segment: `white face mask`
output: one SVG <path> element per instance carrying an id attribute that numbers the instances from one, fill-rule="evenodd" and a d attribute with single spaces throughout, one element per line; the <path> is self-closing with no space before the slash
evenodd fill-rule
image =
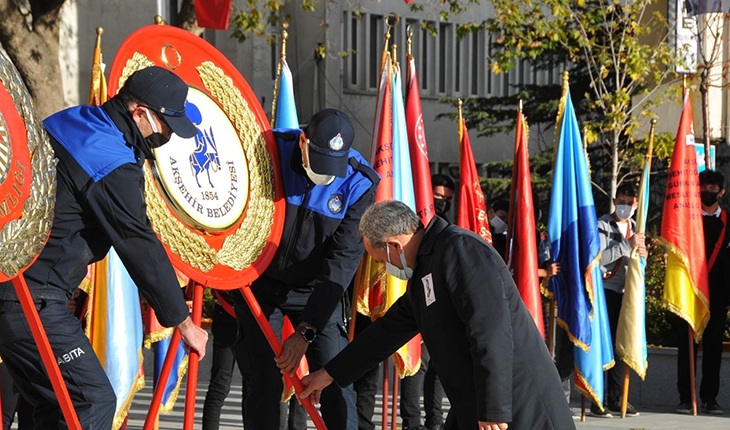
<path id="1" fill-rule="evenodd" d="M 502 234 L 506 231 L 507 227 L 507 224 L 499 217 L 495 215 L 489 222 L 492 227 L 492 232 L 495 234 Z"/>
<path id="2" fill-rule="evenodd" d="M 386 263 L 386 273 L 396 277 L 403 280 L 409 280 L 413 275 L 413 269 L 409 267 L 406 262 L 403 249 L 399 254 L 403 269 L 401 269 L 391 263 L 390 260 L 389 248 L 386 244 L 386 251 L 388 260 Z"/>
<path id="3" fill-rule="evenodd" d="M 631 205 L 626 205 L 620 204 L 622 205 L 616 205 L 616 209 L 615 211 L 616 215 L 619 219 L 623 221 L 627 220 L 632 217 L 635 211 L 635 208 Z"/>
<path id="4" fill-rule="evenodd" d="M 307 175 L 310 179 L 315 185 L 329 185 L 334 181 L 335 177 L 334 175 L 327 175 L 319 174 L 314 172 L 309 165 L 305 165 L 304 160 L 304 153 L 302 153 L 302 164 L 305 171 Z M 307 140 L 307 146 L 309 143 Z"/>

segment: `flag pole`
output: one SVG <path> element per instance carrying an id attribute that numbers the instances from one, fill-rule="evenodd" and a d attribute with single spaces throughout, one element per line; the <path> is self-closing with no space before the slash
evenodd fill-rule
<path id="1" fill-rule="evenodd" d="M 504 260 L 509 264 L 510 261 L 511 241 L 514 235 L 515 201 L 516 197 L 517 165 L 515 158 L 521 144 L 521 136 L 516 134 L 513 158 L 513 162 L 511 184 L 510 197 L 508 215 L 508 224 L 506 241 L 504 253 Z M 523 101 L 520 98 L 518 108 L 518 122 L 522 123 L 523 119 L 522 114 Z"/>
<path id="2" fill-rule="evenodd" d="M 630 383 L 630 366 L 624 365 L 625 369 L 623 385 L 621 407 L 621 418 L 624 419 L 625 418 L 628 405 L 628 399 Z M 657 120 L 652 118 L 651 125 L 649 135 L 649 140 L 648 145 L 647 154 L 645 158 L 646 162 L 650 165 L 653 153 L 653 149 L 655 130 Z"/>
<path id="3" fill-rule="evenodd" d="M 692 329 L 688 323 L 689 360 L 690 382 L 691 395 L 692 411 L 692 415 L 696 417 L 697 413 L 696 384 L 695 375 L 695 369 L 696 365 L 695 360 L 695 355 L 694 346 L 695 348 L 694 335 Z"/>
<path id="4" fill-rule="evenodd" d="M 551 357 L 554 357 L 555 329 L 555 315 L 556 301 L 553 293 L 550 298 L 548 324 L 549 325 L 548 330 L 548 346 L 549 352 Z"/>
<path id="5" fill-rule="evenodd" d="M 288 37 L 288 31 L 287 31 L 289 24 L 285 21 L 282 25 L 283 29 L 281 35 L 282 40 L 281 44 L 281 48 L 280 59 L 278 63 L 276 77 L 274 87 L 271 115 L 271 128 L 274 129 L 276 125 L 276 111 L 278 100 L 278 96 L 282 71 L 283 67 L 283 63 L 286 58 L 286 45 Z"/>
<path id="6" fill-rule="evenodd" d="M 194 425 L 194 420 L 199 364 L 199 353 L 191 349 L 189 353 L 187 383 L 184 416 L 184 430 L 192 430 Z M 204 286 L 198 282 L 192 281 L 193 285 L 193 299 L 192 320 L 195 325 L 199 327 L 201 326 Z"/>
<path id="7" fill-rule="evenodd" d="M 693 416 L 697 416 L 696 382 L 695 373 L 696 362 L 695 364 L 694 339 L 694 334 L 690 325 L 688 323 L 688 340 L 689 362 L 690 384 L 692 411 Z M 683 75 L 682 87 L 683 89 L 683 95 L 687 90 L 687 75 Z"/>

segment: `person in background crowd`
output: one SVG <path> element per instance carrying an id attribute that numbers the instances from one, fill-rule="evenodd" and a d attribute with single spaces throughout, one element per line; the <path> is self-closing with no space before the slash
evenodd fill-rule
<path id="1" fill-rule="evenodd" d="M 708 414 L 721 415 L 725 412 L 716 400 L 719 393 L 723 343 L 728 307 L 730 303 L 730 248 L 730 228 L 728 228 L 728 212 L 720 207 L 719 200 L 725 195 L 724 176 L 719 172 L 705 169 L 699 176 L 706 256 L 708 267 L 710 317 L 702 337 L 703 350 L 702 367 L 702 378 L 700 388 L 700 397 L 702 409 Z M 677 386 L 680 402 L 676 409 L 677 413 L 692 414 L 688 336 L 688 324 L 682 319 L 676 331 L 679 335 L 677 365 Z M 696 364 L 697 346 L 694 350 Z"/>
<path id="2" fill-rule="evenodd" d="M 422 343 L 421 366 L 416 374 L 402 379 L 400 393 L 400 408 L 403 430 L 439 430 L 443 428 L 443 410 L 442 410 L 444 391 L 435 368 L 431 362 L 427 346 Z M 436 214 L 445 220 L 455 192 L 455 182 L 448 176 L 441 174 L 436 174 L 431 177 Z M 425 426 L 421 425 L 421 412 L 420 403 L 421 391 L 423 391 L 423 400 L 425 412 Z"/>
<path id="3" fill-rule="evenodd" d="M 492 235 L 493 246 L 506 262 L 508 260 L 505 256 L 506 246 L 506 234 L 508 225 L 509 209 L 510 204 L 508 200 L 500 199 L 491 204 L 487 214 Z"/>
<path id="4" fill-rule="evenodd" d="M 638 205 L 638 194 L 636 188 L 630 184 L 621 184 L 616 191 L 616 196 L 613 200 L 615 207 L 614 213 L 604 215 L 598 219 L 598 229 L 601 247 L 601 268 L 606 301 L 606 307 L 612 340 L 615 342 L 630 254 L 634 247 L 638 247 L 639 255 L 646 258 L 647 254 L 645 246 L 645 234 L 635 231 L 636 223 L 632 218 Z M 606 390 L 604 402 L 605 409 L 601 411 L 596 404 L 592 404 L 590 412 L 593 416 L 609 418 L 613 416 L 610 412 L 621 413 L 622 388 L 625 369 L 625 363 L 617 359 L 615 366 L 606 372 Z M 635 416 L 640 415 L 631 404 L 627 403 L 626 416 Z"/>
<path id="5" fill-rule="evenodd" d="M 425 229 L 414 212 L 402 202 L 386 201 L 374 205 L 363 214 L 360 230 L 367 252 L 377 261 L 386 263 L 388 273 L 410 282 L 407 291 L 384 315 L 321 369 L 303 378 L 305 389 L 301 396 L 310 396 L 316 402 L 322 389 L 334 382 L 345 387 L 363 372 L 384 359 L 420 331 L 452 404 L 445 428 L 465 430 L 566 430 L 575 428 L 570 411 L 563 399 L 559 379 L 543 340 L 522 300 L 503 259 L 478 235 L 434 217 Z"/>
<path id="6" fill-rule="evenodd" d="M 165 327 L 178 327 L 184 343 L 204 357 L 208 333 L 194 324 L 168 256 L 152 228 L 145 211 L 143 163 L 154 158 L 152 149 L 167 143 L 173 133 L 187 139 L 197 134 L 197 129 L 186 114 L 187 84 L 169 70 L 159 67 L 148 67 L 132 74 L 117 95 L 100 106 L 76 106 L 54 114 L 43 122 L 58 162 L 56 169 L 55 210 L 50 235 L 38 259 L 23 273 L 52 347 L 57 354 L 60 369 L 82 428 L 111 429 L 116 407 L 115 393 L 77 318 L 68 309 L 68 304 L 86 274 L 86 265 L 103 259 L 112 245 L 134 281 Z M 37 429 L 63 428 L 67 426 L 14 289 L 9 283 L 0 284 L 0 354 L 22 396 L 34 405 L 33 420 Z"/>
<path id="7" fill-rule="evenodd" d="M 209 386 L 205 396 L 203 411 L 203 420 L 202 424 L 203 430 L 217 430 L 219 427 L 221 411 L 226 398 L 230 391 L 232 377 L 237 355 L 235 349 L 243 347 L 243 342 L 237 340 L 237 324 L 230 293 L 225 291 L 213 290 L 213 294 L 216 298 L 212 319 L 213 349 Z M 245 384 L 243 390 L 243 398 L 245 398 Z"/>
<path id="8" fill-rule="evenodd" d="M 354 138 L 354 131 L 349 117 L 337 109 L 325 109 L 316 113 L 304 130 L 278 129 L 274 134 L 279 152 L 283 186 L 287 205 L 285 222 L 281 242 L 272 261 L 266 270 L 250 287 L 275 333 L 280 333 L 284 316 L 289 316 L 296 331 L 282 342 L 282 354 L 276 357 L 240 293 L 234 295 L 235 309 L 244 341 L 242 366 L 248 394 L 245 399 L 244 426 L 250 429 L 275 429 L 279 427 L 281 414 L 279 405 L 283 387 L 281 372 L 290 372 L 296 369 L 305 353 L 311 371 L 316 371 L 346 346 L 348 341 L 341 306 L 342 297 L 354 276 L 364 250 L 357 231 L 361 215 L 374 201 L 379 177 L 359 153 L 351 148 Z M 321 412 L 325 423 L 329 429 L 352 430 L 358 429 L 354 389 L 349 384 L 343 387 L 333 386 L 323 392 Z"/>

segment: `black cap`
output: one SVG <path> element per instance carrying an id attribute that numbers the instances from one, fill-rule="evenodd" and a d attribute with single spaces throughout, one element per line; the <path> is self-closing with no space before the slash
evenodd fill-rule
<path id="1" fill-rule="evenodd" d="M 354 138 L 354 131 L 349 117 L 344 113 L 335 109 L 325 109 L 316 113 L 303 131 L 310 143 L 309 148 L 309 160 L 312 171 L 319 174 L 346 177 L 349 150 Z"/>
<path id="2" fill-rule="evenodd" d="M 182 79 L 175 74 L 161 67 L 153 66 L 138 71 L 131 75 L 124 85 L 129 93 L 159 114 L 169 126 L 175 134 L 182 138 L 190 138 L 198 134 L 198 130 L 186 115 L 186 99 L 188 91 L 188 86 Z"/>

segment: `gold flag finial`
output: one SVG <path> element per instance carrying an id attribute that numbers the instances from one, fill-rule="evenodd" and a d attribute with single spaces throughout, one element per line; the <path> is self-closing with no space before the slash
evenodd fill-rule
<path id="1" fill-rule="evenodd" d="M 413 32 L 411 24 L 408 24 L 406 28 L 406 33 L 407 37 L 406 44 L 406 51 L 407 57 L 411 57 L 412 55 L 412 42 Z"/>
<path id="2" fill-rule="evenodd" d="M 648 163 L 650 163 L 653 155 L 653 147 L 654 143 L 655 129 L 657 122 L 656 118 L 653 118 L 650 123 L 651 123 L 650 131 L 649 136 L 649 140 L 646 158 L 645 158 Z"/>
<path id="3" fill-rule="evenodd" d="M 97 37 L 96 38 L 95 48 L 101 48 L 101 37 L 104 31 L 102 27 L 97 27 L 96 30 Z"/>
<path id="4" fill-rule="evenodd" d="M 154 20 L 155 24 L 159 25 L 163 25 L 166 23 L 160 15 L 155 15 Z"/>
<path id="5" fill-rule="evenodd" d="M 523 110 L 523 103 L 522 99 L 519 99 L 519 103 L 518 108 L 519 112 L 522 112 Z"/>
<path id="6" fill-rule="evenodd" d="M 398 66 L 397 55 L 397 45 L 395 44 L 394 43 L 391 47 L 391 59 L 393 66 Z"/>
<path id="7" fill-rule="evenodd" d="M 284 59 L 286 58 L 286 46 L 288 38 L 288 32 L 287 30 L 289 26 L 289 22 L 284 22 L 282 25 L 283 31 L 282 29 L 281 37 L 282 39 L 281 58 Z"/>

